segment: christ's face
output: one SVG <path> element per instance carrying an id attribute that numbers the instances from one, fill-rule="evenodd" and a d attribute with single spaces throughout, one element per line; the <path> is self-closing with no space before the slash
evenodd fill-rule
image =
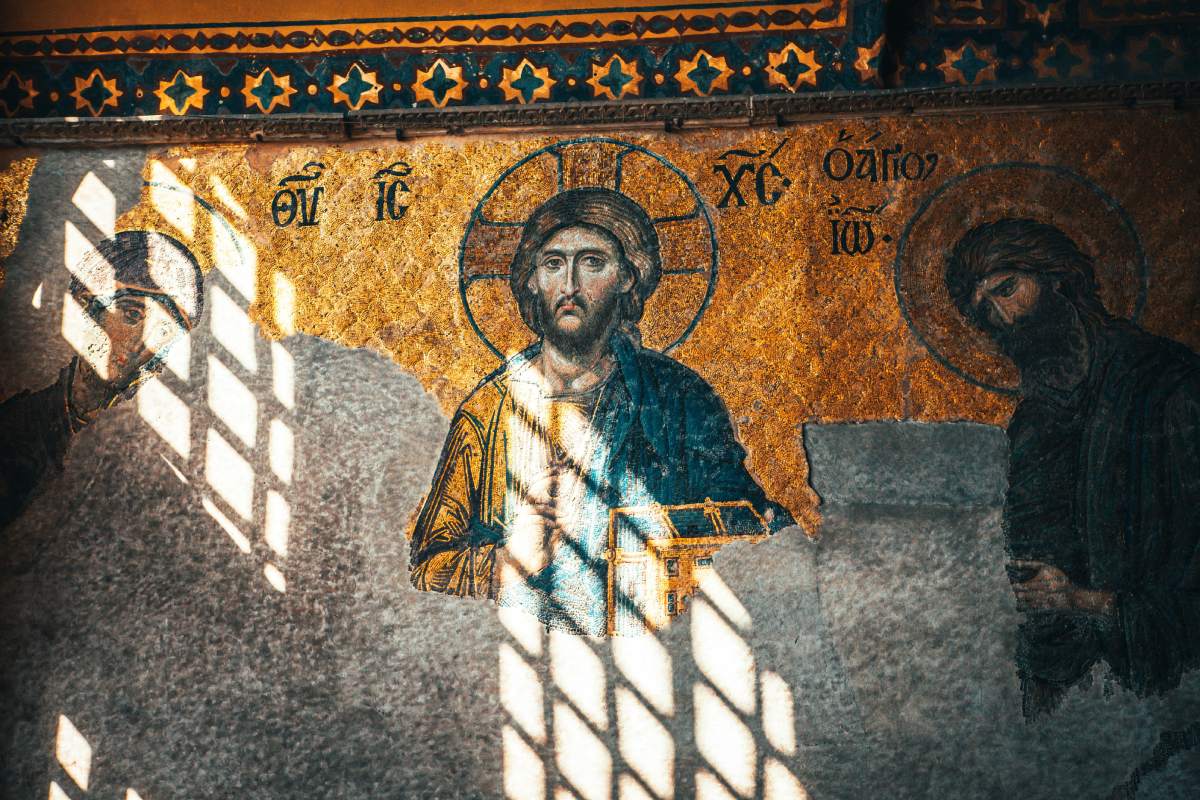
<path id="1" fill-rule="evenodd" d="M 578 350 L 588 349 L 601 337 L 607 334 L 620 308 L 620 298 L 633 287 L 633 277 L 623 265 L 618 243 L 609 233 L 589 226 L 571 226 L 556 232 L 535 252 L 533 270 L 529 279 L 529 288 L 535 294 L 541 329 L 548 340 L 554 344 Z"/>

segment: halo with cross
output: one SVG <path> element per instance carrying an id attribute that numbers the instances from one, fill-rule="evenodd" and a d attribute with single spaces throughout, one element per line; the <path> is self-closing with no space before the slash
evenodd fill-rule
<path id="1" fill-rule="evenodd" d="M 460 297 L 469 322 L 484 344 L 501 360 L 527 346 L 532 334 L 524 324 L 509 285 L 509 269 L 525 224 L 533 210 L 558 192 L 581 187 L 604 187 L 618 191 L 640 205 L 652 219 L 660 241 L 662 276 L 658 287 L 647 301 L 641 327 L 644 346 L 667 352 L 681 345 L 697 326 L 715 291 L 718 271 L 718 249 L 713 221 L 693 181 L 665 158 L 641 146 L 607 137 L 589 137 L 562 141 L 537 150 L 506 169 L 478 202 L 467 224 L 459 252 Z"/>
<path id="2" fill-rule="evenodd" d="M 1019 377 L 1015 367 L 1001 352 L 993 340 L 961 317 L 950 296 L 944 280 L 945 261 L 958 241 L 975 226 L 1005 218 L 1027 218 L 1054 225 L 1068 235 L 1084 253 L 1092 257 L 1101 301 L 1110 313 L 1137 321 L 1144 307 L 1149 279 L 1149 267 L 1138 232 L 1125 209 L 1098 185 L 1068 169 L 1054 165 L 1016 162 L 981 166 L 950 179 L 925 198 L 907 224 L 900 239 L 894 263 L 895 290 L 902 315 L 914 335 L 940 364 L 975 386 L 1011 396 L 1016 393 Z"/>

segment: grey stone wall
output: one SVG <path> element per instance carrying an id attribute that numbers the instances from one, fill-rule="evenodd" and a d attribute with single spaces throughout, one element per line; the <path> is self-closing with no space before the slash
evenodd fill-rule
<path id="1" fill-rule="evenodd" d="M 684 618 L 651 642 L 564 641 L 478 602 L 417 593 L 408 586 L 405 529 L 433 471 L 448 421 L 415 379 L 381 356 L 298 335 L 273 344 L 253 334 L 254 370 L 232 358 L 206 318 L 190 340 L 186 378 L 168 370 L 160 380 L 176 405 L 148 393 L 109 412 L 75 441 L 64 470 L 3 537 L 0 571 L 0 797 L 46 797 L 52 781 L 71 798 L 289 798 L 504 797 L 569 786 L 580 796 L 800 796 L 798 785 L 812 798 L 1104 798 L 1151 756 L 1160 734 L 1200 720 L 1200 681 L 1195 676 L 1166 698 L 1137 700 L 1099 672 L 1050 718 L 1025 724 L 1012 659 L 1017 613 L 1006 579 L 1000 521 L 1007 449 L 1001 429 L 971 424 L 883 423 L 807 427 L 805 440 L 826 523 L 819 543 L 788 530 L 761 544 L 730 546 L 716 557 L 719 577 Z M 29 219 L 0 294 L 3 393 L 48 384 L 70 353 L 56 332 L 64 288 L 61 221 L 73 213 L 63 191 L 90 169 L 107 169 L 119 207 L 136 201 L 136 153 L 50 155 L 37 169 Z M 1200 784 L 1200 757 L 1190 752 L 1143 778 L 1138 798 L 1192 798 Z M 211 394 L 217 361 L 232 372 L 253 402 L 235 420 Z M 61 758 L 63 717 L 88 744 L 86 779 Z M 286 555 L 271 547 L 272 497 L 283 499 L 289 515 Z M 281 424 L 291 433 L 294 467 L 281 470 L 269 443 Z M 231 472 L 246 471 L 226 493 L 249 487 L 249 513 L 242 518 L 219 490 Z M 277 373 L 291 364 L 292 400 L 277 391 Z M 163 416 L 167 407 L 186 409 L 186 431 Z M 242 459 L 220 461 L 215 436 Z M 39 310 L 29 300 L 38 284 L 49 287 Z M 238 438 L 247 423 L 255 434 L 253 447 Z M 208 279 L 236 299 L 225 276 Z"/>

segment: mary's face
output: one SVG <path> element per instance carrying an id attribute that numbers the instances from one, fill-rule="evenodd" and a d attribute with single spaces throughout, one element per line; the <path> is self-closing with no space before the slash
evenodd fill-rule
<path id="1" fill-rule="evenodd" d="M 187 332 L 163 304 L 155 296 L 144 293 L 124 294 L 108 302 L 90 302 L 88 310 L 94 326 L 85 337 L 85 355 L 101 378 L 116 386 L 127 383 L 158 354 L 164 354 L 171 345 Z"/>
<path id="2" fill-rule="evenodd" d="M 542 331 L 550 341 L 585 348 L 607 332 L 619 308 L 620 297 L 632 288 L 633 278 L 623 265 L 617 241 L 603 230 L 586 226 L 571 226 L 554 233 L 534 254 L 534 268 L 529 279 L 529 286 L 536 296 Z"/>

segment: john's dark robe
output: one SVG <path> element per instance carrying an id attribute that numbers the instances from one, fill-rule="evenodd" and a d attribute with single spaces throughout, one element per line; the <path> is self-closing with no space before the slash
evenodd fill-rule
<path id="1" fill-rule="evenodd" d="M 1028 715 L 1049 708 L 1099 660 L 1106 661 L 1121 684 L 1143 696 L 1175 688 L 1184 672 L 1200 665 L 1200 357 L 1179 344 L 1149 334 L 1126 322 L 1112 321 L 1091 330 L 1090 367 L 1086 379 L 1071 396 L 1027 396 L 1018 406 L 1008 430 L 1012 457 L 1005 520 L 1009 547 L 1013 557 L 1038 559 L 1060 567 L 1077 586 L 1111 592 L 1116 600 L 1112 616 L 1049 610 L 1029 613 L 1019 632 L 1017 660 L 1024 687 Z"/>
<path id="2" fill-rule="evenodd" d="M 636 346 L 619 334 L 612 339 L 617 366 L 590 414 L 591 441 L 578 449 L 585 454 L 577 463 L 582 489 L 569 503 L 573 519 L 573 545 L 559 549 L 550 564 L 523 584 L 500 588 L 495 549 L 504 546 L 523 491 L 537 479 L 537 451 L 543 444 L 544 400 L 528 361 L 539 351 L 537 346 L 515 357 L 476 388 L 456 413 L 428 495 L 411 534 L 411 579 L 418 589 L 497 598 L 501 604 L 522 607 L 548 624 L 581 633 L 601 634 L 606 631 L 607 530 L 610 508 L 658 503 L 665 505 L 748 499 L 760 514 L 773 510 L 773 530 L 793 523 L 786 510 L 770 501 L 744 466 L 745 455 L 723 402 L 698 374 L 667 356 Z"/>
<path id="3" fill-rule="evenodd" d="M 57 382 L 37 392 L 25 391 L 12 396 L 0 403 L 0 531 L 17 518 L 47 479 L 62 468 L 62 463 L 74 430 L 69 405 L 68 389 L 74 374 L 75 361 L 62 370 Z"/>

